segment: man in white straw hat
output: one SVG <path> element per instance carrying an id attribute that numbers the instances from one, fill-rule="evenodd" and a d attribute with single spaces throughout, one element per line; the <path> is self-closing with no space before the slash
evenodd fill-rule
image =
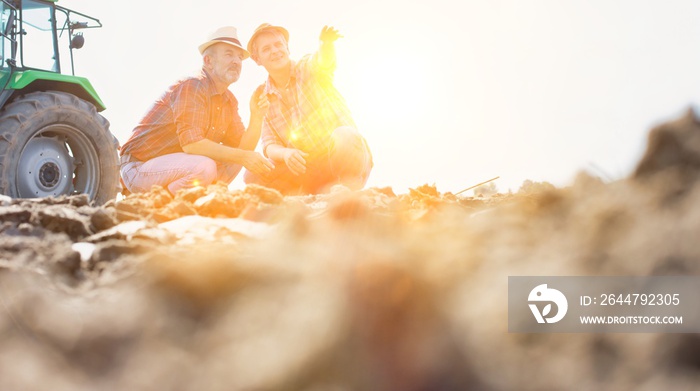
<path id="1" fill-rule="evenodd" d="M 257 91 L 250 105 L 251 116 L 248 128 L 244 126 L 238 112 L 238 102 L 228 87 L 238 80 L 242 67 L 242 61 L 250 56 L 240 43 L 235 26 L 227 26 L 214 30 L 198 48 L 204 62 L 200 74 L 177 82 L 168 89 L 155 103 L 133 131 L 131 136 L 121 149 L 121 175 L 124 186 L 131 192 L 149 191 L 153 185 L 160 185 L 174 194 L 180 189 L 195 186 L 206 186 L 217 181 L 231 182 L 243 166 L 258 175 L 265 176 L 275 165 L 258 153 L 253 151 L 260 137 L 262 119 L 269 105 L 265 95 Z"/>
<path id="2" fill-rule="evenodd" d="M 372 166 L 372 157 L 366 141 L 359 133 L 344 99 L 332 84 L 336 61 L 334 42 L 341 37 L 335 28 L 324 26 L 320 35 L 320 47 L 316 53 L 304 57 L 297 62 L 290 60 L 288 47 L 289 33 L 285 28 L 264 23 L 255 30 L 247 46 L 253 60 L 267 70 L 269 77 L 261 87 L 263 93 L 269 98 L 269 109 L 265 115 L 262 129 L 263 153 L 277 165 L 272 173 L 262 176 L 250 169 L 246 172 L 244 178 L 247 183 L 255 183 L 278 189 L 285 194 L 306 194 L 323 192 L 335 184 L 342 184 L 354 189 L 362 188 L 368 179 Z"/>

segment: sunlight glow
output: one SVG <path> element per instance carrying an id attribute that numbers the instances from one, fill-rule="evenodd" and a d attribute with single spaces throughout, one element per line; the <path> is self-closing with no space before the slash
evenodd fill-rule
<path id="1" fill-rule="evenodd" d="M 358 122 L 365 124 L 380 124 L 394 119 L 398 116 L 415 114 L 418 110 L 429 111 L 435 108 L 422 106 L 420 102 L 430 96 L 430 92 L 425 80 L 431 76 L 422 71 L 423 66 L 419 60 L 414 60 L 410 66 L 396 66 L 396 59 L 378 57 L 372 61 L 366 60 L 344 65 L 353 71 L 342 75 L 337 79 L 338 88 L 347 99 L 350 107 Z"/>
<path id="2" fill-rule="evenodd" d="M 518 189 L 526 178 L 565 186 L 577 171 L 593 164 L 613 178 L 626 177 L 643 152 L 647 131 L 655 124 L 681 114 L 690 105 L 698 107 L 700 78 L 700 24 L 696 23 L 700 2 L 687 0 L 669 2 L 601 1 L 583 2 L 455 1 L 408 2 L 395 0 L 342 2 L 333 0 L 238 2 L 203 1 L 196 7 L 173 7 L 172 3 L 159 0 L 139 3 L 137 12 L 119 2 L 84 0 L 60 0 L 61 5 L 99 18 L 106 27 L 90 31 L 85 48 L 75 52 L 77 74 L 88 78 L 108 107 L 103 113 L 120 142 L 125 142 L 144 113 L 172 82 L 199 71 L 202 61 L 196 49 L 205 32 L 214 26 L 235 25 L 244 42 L 262 21 L 285 26 L 291 33 L 290 56 L 296 60 L 318 48 L 318 33 L 324 24 L 336 26 L 344 37 L 336 42 L 338 59 L 334 83 L 347 102 L 357 125 L 373 152 L 375 164 L 367 186 L 394 186 L 404 188 L 435 182 L 441 189 L 458 190 L 500 174 L 498 189 Z M 247 59 L 239 80 L 231 88 L 240 103 L 239 111 L 246 124 L 249 120 L 248 99 L 267 76 L 264 69 Z M 123 45 L 146 37 L 159 45 Z M 138 59 L 139 66 L 124 66 L 124 56 Z M 138 87 L 138 94 L 124 87 L 123 79 Z M 293 143 L 304 146 L 306 136 L 302 132 Z M 182 20 L 188 20 L 188 29 L 182 29 Z"/>

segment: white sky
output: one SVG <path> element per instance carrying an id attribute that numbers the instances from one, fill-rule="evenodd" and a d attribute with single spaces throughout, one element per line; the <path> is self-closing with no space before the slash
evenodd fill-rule
<path id="1" fill-rule="evenodd" d="M 58 4 L 99 18 L 105 27 L 85 32 L 86 44 L 76 55 L 76 73 L 90 79 L 108 108 L 103 114 L 110 120 L 112 132 L 124 143 L 140 117 L 169 84 L 200 69 L 201 61 L 197 48 L 209 31 L 223 25 L 235 25 L 244 44 L 256 26 L 263 22 L 285 26 L 290 32 L 290 51 L 295 59 L 317 48 L 317 36 L 324 24 L 336 26 L 345 37 L 337 42 L 339 65 L 335 78 L 374 154 L 375 164 L 369 186 L 392 186 L 398 192 L 426 183 L 435 183 L 440 191 L 457 191 L 497 175 L 499 190 L 517 190 L 524 179 L 552 182 L 560 187 L 569 184 L 580 169 L 612 180 L 628 175 L 642 154 L 649 127 L 677 116 L 700 99 L 700 2 L 691 0 L 459 0 L 345 0 L 170 1 L 158 0 L 135 2 L 80 0 L 61 0 Z M 247 123 L 249 95 L 265 78 L 264 69 L 247 59 L 240 80 L 231 87 L 241 104 L 241 115 Z"/>

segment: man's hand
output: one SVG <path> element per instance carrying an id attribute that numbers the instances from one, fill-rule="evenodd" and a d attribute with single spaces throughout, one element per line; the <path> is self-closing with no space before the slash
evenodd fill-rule
<path id="1" fill-rule="evenodd" d="M 263 177 L 271 172 L 275 167 L 273 163 L 258 153 L 253 151 L 245 151 L 246 153 L 244 157 L 242 165 L 247 169 L 253 173 L 259 176 Z"/>
<path id="2" fill-rule="evenodd" d="M 308 154 L 300 150 L 291 148 L 286 148 L 283 152 L 284 161 L 287 166 L 292 173 L 297 176 L 302 174 L 306 172 L 306 160 L 303 158 L 308 156 Z"/>
<path id="3" fill-rule="evenodd" d="M 262 118 L 267 112 L 270 105 L 267 95 L 263 93 L 264 89 L 264 84 L 258 87 L 253 94 L 250 100 L 250 106 L 251 118 Z"/>
<path id="4" fill-rule="evenodd" d="M 338 30 L 331 26 L 324 26 L 320 34 L 319 38 L 322 43 L 332 43 L 336 41 L 338 39 L 343 37 L 343 36 L 339 34 Z"/>

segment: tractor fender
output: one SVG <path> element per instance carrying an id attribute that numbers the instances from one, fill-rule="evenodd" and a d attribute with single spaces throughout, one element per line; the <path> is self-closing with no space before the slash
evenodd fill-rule
<path id="1" fill-rule="evenodd" d="M 98 113 L 106 109 L 106 107 L 98 95 L 91 83 L 86 78 L 69 75 L 64 75 L 51 72 L 36 70 L 15 71 L 10 77 L 7 89 L 13 91 L 11 95 L 7 97 L 8 101 L 14 100 L 18 97 L 32 92 L 43 91 L 55 91 L 64 92 L 75 96 L 93 105 Z M 1 102 L 3 105 L 9 102 Z"/>

